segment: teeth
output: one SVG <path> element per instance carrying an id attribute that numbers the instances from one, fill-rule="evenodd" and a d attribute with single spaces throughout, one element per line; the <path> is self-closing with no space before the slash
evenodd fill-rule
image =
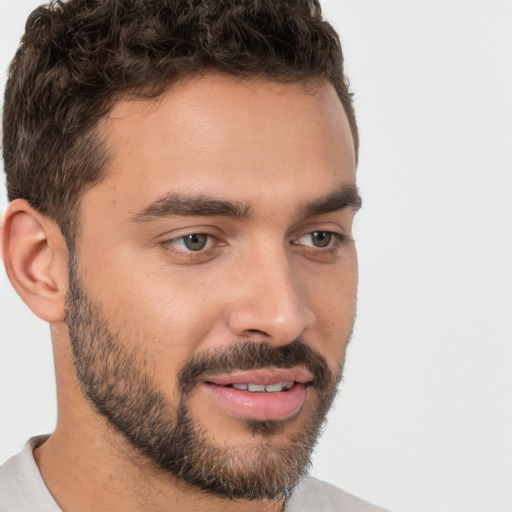
<path id="1" fill-rule="evenodd" d="M 250 392 L 278 392 L 290 389 L 293 385 L 293 380 L 288 382 L 281 382 L 274 384 L 267 385 L 251 384 L 233 384 L 233 388 L 240 390 L 247 390 Z"/>
<path id="2" fill-rule="evenodd" d="M 283 390 L 283 382 L 275 384 L 265 386 L 265 391 L 268 392 L 279 392 Z"/>
<path id="3" fill-rule="evenodd" d="M 253 392 L 264 392 L 265 390 L 265 385 L 249 384 L 248 385 L 248 391 Z"/>

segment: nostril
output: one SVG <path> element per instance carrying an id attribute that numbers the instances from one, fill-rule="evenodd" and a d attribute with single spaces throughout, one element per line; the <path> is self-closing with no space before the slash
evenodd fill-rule
<path id="1" fill-rule="evenodd" d="M 278 344 L 286 344 L 301 336 L 312 325 L 311 313 L 301 297 L 295 293 L 279 299 L 270 294 L 264 294 L 260 297 L 253 296 L 249 297 L 249 293 L 242 290 L 239 295 L 245 295 L 245 297 L 238 296 L 229 307 L 225 318 L 227 329 L 238 338 L 242 337 L 256 341 L 263 341 Z"/>
<path id="2" fill-rule="evenodd" d="M 266 337 L 270 337 L 270 334 L 269 334 L 264 331 L 256 329 L 248 329 L 245 331 L 251 335 L 251 336 L 253 335 Z"/>

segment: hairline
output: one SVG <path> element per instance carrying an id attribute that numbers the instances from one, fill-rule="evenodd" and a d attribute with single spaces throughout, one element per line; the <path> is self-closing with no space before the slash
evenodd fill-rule
<path id="1" fill-rule="evenodd" d="M 252 74 L 233 73 L 213 67 L 199 70 L 194 72 L 184 72 L 165 83 L 148 85 L 129 89 L 114 94 L 104 102 L 108 107 L 106 111 L 90 129 L 83 133 L 82 138 L 90 137 L 92 143 L 100 154 L 96 154 L 95 159 L 101 158 L 102 164 L 97 179 L 84 184 L 77 196 L 72 208 L 68 210 L 66 218 L 54 218 L 64 236 L 69 251 L 74 251 L 80 235 L 80 220 L 82 201 L 83 196 L 93 187 L 101 183 L 108 176 L 110 164 L 115 155 L 115 148 L 109 143 L 108 130 L 106 126 L 113 111 L 121 102 L 138 102 L 157 106 L 167 91 L 179 83 L 184 83 L 209 76 L 217 76 L 221 79 L 231 80 L 239 83 L 274 84 L 278 85 L 299 84 L 303 86 L 304 94 L 315 95 L 321 86 L 327 84 L 332 85 L 348 122 L 348 115 L 343 101 L 333 81 L 319 74 L 303 77 L 297 80 L 267 76 L 258 73 Z M 350 134 L 355 157 L 355 167 L 357 171 L 358 157 L 358 150 L 355 146 L 355 140 L 352 127 L 349 121 Z"/>

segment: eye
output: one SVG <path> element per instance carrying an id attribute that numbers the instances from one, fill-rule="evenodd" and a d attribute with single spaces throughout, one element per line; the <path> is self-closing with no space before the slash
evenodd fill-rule
<path id="1" fill-rule="evenodd" d="M 327 231 L 314 231 L 316 232 L 309 233 L 296 240 L 301 245 L 312 247 L 321 248 L 325 248 L 329 246 L 337 235 L 334 233 Z"/>
<path id="2" fill-rule="evenodd" d="M 168 244 L 172 245 L 177 248 L 182 250 L 198 252 L 206 248 L 212 237 L 210 235 L 198 233 L 195 233 L 187 235 L 181 236 L 168 241 Z"/>

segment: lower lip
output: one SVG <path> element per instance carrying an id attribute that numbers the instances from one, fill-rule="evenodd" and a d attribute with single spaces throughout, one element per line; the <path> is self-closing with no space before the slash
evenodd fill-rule
<path id="1" fill-rule="evenodd" d="M 260 420 L 282 420 L 298 412 L 304 403 L 306 394 L 305 385 L 297 382 L 288 390 L 279 392 L 251 392 L 244 390 L 239 390 L 232 387 L 226 387 L 204 382 L 202 386 L 204 390 L 214 397 L 221 405 L 235 415 L 249 419 Z"/>

